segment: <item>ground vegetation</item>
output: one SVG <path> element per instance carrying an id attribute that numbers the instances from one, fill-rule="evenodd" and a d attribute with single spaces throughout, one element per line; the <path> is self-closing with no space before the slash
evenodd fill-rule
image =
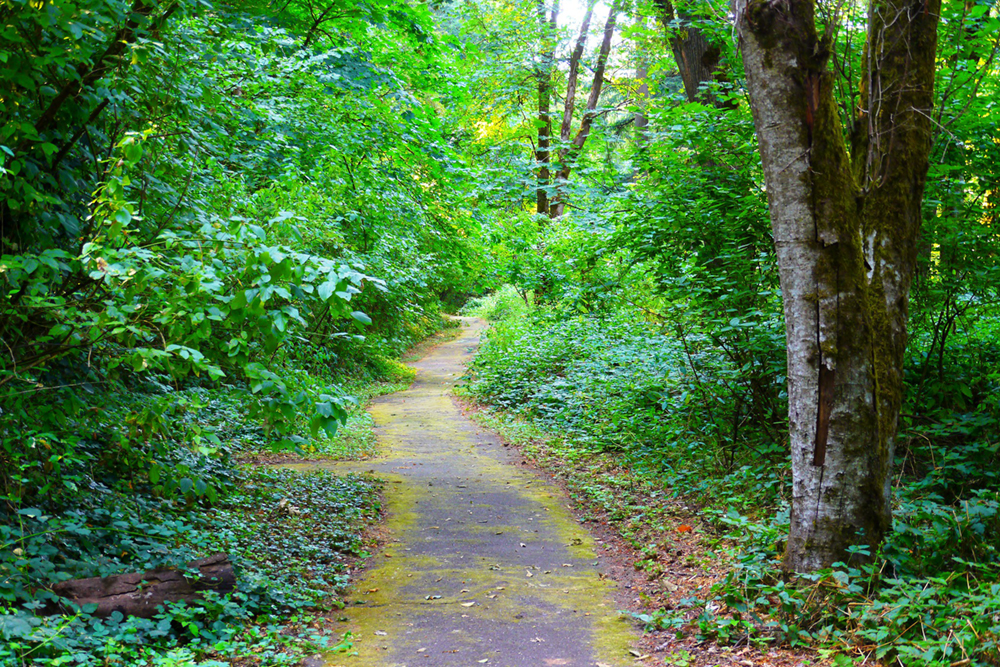
<path id="1" fill-rule="evenodd" d="M 1000 639 L 1000 386 L 997 89 L 1000 15 L 990 0 L 909 5 L 895 22 L 888 3 L 750 2 L 732 16 L 726 2 L 624 2 L 581 7 L 515 0 L 243 3 L 10 0 L 0 7 L 0 544 L 0 664 L 292 664 L 321 649 L 350 651 L 350 638 L 336 633 L 337 600 L 379 510 L 378 482 L 368 478 L 294 474 L 266 465 L 306 457 L 369 457 L 377 451 L 363 403 L 413 377 L 397 360 L 412 344 L 446 325 L 440 314 L 461 307 L 492 322 L 463 391 L 493 412 L 486 418 L 555 466 L 593 515 L 631 542 L 650 583 L 645 610 L 635 612 L 671 664 L 713 664 L 707 645 L 765 652 L 791 648 L 801 658 L 837 664 L 997 665 Z M 86 608 L 49 613 L 56 581 L 182 565 L 221 551 L 237 564 L 237 592 L 167 609 L 155 619 L 97 618 Z M 796 470 L 833 460 L 855 432 L 871 457 L 833 480 L 881 503 L 844 503 L 829 541 L 811 539 Z M 818 258 L 822 290 L 790 277 L 781 222 L 807 219 L 823 229 L 805 245 Z M 759 86 L 779 69 L 786 95 L 768 98 Z M 797 161 L 775 159 L 775 126 Z M 678 587 L 678 561 L 700 573 Z"/>

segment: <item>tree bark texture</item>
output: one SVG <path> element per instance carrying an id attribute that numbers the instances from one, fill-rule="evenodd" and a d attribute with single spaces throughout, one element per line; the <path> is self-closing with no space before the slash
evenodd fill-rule
<path id="1" fill-rule="evenodd" d="M 835 103 L 827 37 L 817 33 L 813 0 L 738 0 L 736 20 L 766 183 L 786 321 L 790 437 L 793 471 L 792 525 L 783 564 L 788 571 L 808 572 L 851 559 L 854 545 L 872 553 L 891 527 L 890 468 L 902 395 L 902 370 L 910 287 L 914 271 L 922 198 L 930 148 L 936 38 L 940 0 L 872 0 L 865 53 L 866 73 L 861 105 L 848 146 Z"/>
<path id="2" fill-rule="evenodd" d="M 536 74 L 537 78 L 538 112 L 537 117 L 537 144 L 535 158 L 538 167 L 536 189 L 536 214 L 548 216 L 550 212 L 548 191 L 551 181 L 550 165 L 551 161 L 552 127 L 551 111 L 550 107 L 552 94 L 552 74 L 554 54 L 554 42 L 558 16 L 558 0 L 547 18 L 545 0 L 537 0 L 537 14 L 541 33 L 540 66 Z"/>
<path id="3" fill-rule="evenodd" d="M 165 569 L 103 577 L 73 580 L 57 583 L 52 588 L 54 593 L 79 605 L 98 604 L 95 616 L 106 617 L 117 611 L 127 616 L 152 618 L 166 602 L 193 602 L 199 600 L 203 591 L 210 590 L 225 593 L 233 591 L 236 585 L 236 579 L 233 567 L 224 553 L 212 557 L 191 562 L 187 567 L 199 572 L 198 576 L 189 577 L 174 569 Z M 61 609 L 50 609 L 51 613 L 60 613 Z"/>
<path id="4" fill-rule="evenodd" d="M 598 116 L 597 107 L 602 91 L 606 66 L 616 25 L 617 15 L 620 10 L 620 0 L 615 0 L 609 11 L 584 113 L 576 134 L 571 140 L 571 125 L 573 110 L 575 103 L 576 79 L 594 3 L 588 4 L 588 11 L 584 20 L 570 66 L 573 75 L 567 91 L 563 121 L 560 130 L 561 148 L 558 153 L 559 167 L 555 175 L 556 195 L 550 206 L 550 218 L 559 218 L 564 213 L 566 202 L 565 188 L 579 153 L 582 149 L 589 135 L 593 122 Z"/>
<path id="5" fill-rule="evenodd" d="M 648 72 L 649 66 L 647 60 L 641 60 L 636 67 L 635 78 L 637 82 L 636 95 L 636 104 L 637 110 L 634 115 L 635 141 L 640 150 L 648 144 L 648 127 L 649 121 L 646 111 L 648 105 L 649 95 Z"/>
<path id="6" fill-rule="evenodd" d="M 725 71 L 722 65 L 722 50 L 719 45 L 711 43 L 700 29 L 692 23 L 692 17 L 676 11 L 670 0 L 656 0 L 659 19 L 668 36 L 669 45 L 679 70 L 687 99 L 691 102 L 700 102 L 708 105 L 725 107 L 712 92 L 702 87 L 707 83 L 726 80 Z M 682 30 L 675 27 L 677 22 L 684 26 Z"/>

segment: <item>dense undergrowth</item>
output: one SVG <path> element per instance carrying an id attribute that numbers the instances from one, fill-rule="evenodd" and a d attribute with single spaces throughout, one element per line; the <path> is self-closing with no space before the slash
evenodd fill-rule
<path id="1" fill-rule="evenodd" d="M 429 10 L 404 3 L 358 4 L 350 11 L 313 15 L 313 3 L 107 2 L 6 3 L 0 10 L 3 53 L 0 62 L 0 384 L 0 664 L 171 665 L 238 661 L 242 664 L 295 664 L 304 654 L 339 644 L 334 626 L 313 619 L 335 607 L 353 560 L 364 554 L 363 532 L 379 516 L 378 485 L 367 479 L 254 468 L 276 457 L 370 457 L 375 446 L 361 406 L 369 397 L 406 383 L 412 375 L 397 360 L 410 346 L 444 326 L 441 309 L 469 288 L 475 269 L 475 224 L 462 206 L 463 184 L 443 163 L 460 159 L 448 137 L 452 127 L 437 112 L 450 59 L 424 36 L 434 31 Z M 55 609 L 51 585 L 66 580 L 177 566 L 222 551 L 236 566 L 237 592 L 171 608 L 150 621 Z"/>
<path id="2" fill-rule="evenodd" d="M 306 653 L 348 647 L 329 620 L 355 560 L 365 555 L 363 533 L 379 517 L 379 483 L 370 479 L 319 472 L 307 474 L 237 463 L 271 456 L 273 439 L 245 393 L 216 386 L 175 389 L 170 383 L 146 382 L 127 394 L 103 396 L 101 411 L 76 424 L 78 436 L 36 433 L 25 453 L 5 454 L 17 472 L 8 476 L 0 512 L 0 599 L 0 631 L 3 635 L 0 664 L 162 665 L 223 664 L 238 658 L 246 664 L 296 664 Z M 210 594 L 193 605 L 174 605 L 150 620 L 120 617 L 99 619 L 82 610 L 74 614 L 36 615 L 37 609 L 56 599 L 45 587 L 61 580 L 182 566 L 190 560 L 219 552 L 228 554 L 237 571 L 238 590 L 224 597 Z M 360 408 L 368 398 L 409 383 L 413 372 L 392 359 L 379 359 L 349 376 L 285 366 L 283 372 L 323 386 L 337 380 L 359 398 L 343 430 L 311 441 L 298 452 L 309 457 L 358 458 L 372 454 L 373 440 Z M 297 428 L 308 431 L 307 419 L 300 415 Z M 144 462 L 150 467 L 141 474 L 134 468 Z"/>
<path id="3" fill-rule="evenodd" d="M 743 73 L 724 7 L 695 2 L 651 27 L 670 2 L 624 3 L 602 97 L 569 85 L 567 63 L 580 43 L 577 72 L 596 71 L 597 54 L 538 3 L 299 0 L 231 3 L 200 0 L 16 0 L 0 5 L 0 473 L 0 664 L 290 664 L 306 652 L 341 641 L 315 629 L 313 615 L 332 604 L 377 507 L 375 485 L 363 479 L 258 471 L 247 464 L 299 457 L 369 458 L 375 451 L 364 400 L 409 381 L 396 359 L 411 345 L 444 325 L 440 315 L 470 296 L 508 285 L 473 306 L 495 323 L 473 369 L 472 394 L 544 432 L 554 455 L 585 471 L 574 491 L 590 498 L 644 554 L 643 568 L 655 578 L 665 564 L 663 533 L 675 523 L 667 498 L 697 511 L 714 550 L 728 549 L 729 576 L 645 619 L 650 627 L 736 643 L 822 646 L 841 655 L 911 665 L 997 665 L 1000 618 L 1000 402 L 997 114 L 998 9 L 986 0 L 944 4 L 934 108 L 935 134 L 912 301 L 904 404 L 895 471 L 895 529 L 880 553 L 792 582 L 777 567 L 788 522 L 789 481 L 784 331 L 774 249 L 752 115 L 740 87 Z M 183 563 L 220 550 L 240 567 L 237 595 L 164 611 L 154 622 L 45 613 L 54 581 Z M 827 34 L 844 121 L 856 110 L 868 6 L 854 3 L 833 14 Z M 681 80 L 677 43 L 697 36 L 719 53 L 719 69 L 689 97 Z M 545 97 L 564 102 L 565 120 L 583 144 L 568 141 Z M 558 201 L 556 218 L 536 204 Z"/>
<path id="4" fill-rule="evenodd" d="M 780 568 L 780 557 L 787 531 L 790 484 L 786 449 L 780 440 L 768 441 L 762 428 L 748 434 L 746 442 L 733 439 L 733 431 L 716 427 L 702 401 L 710 396 L 718 413 L 734 409 L 727 404 L 725 355 L 716 349 L 715 369 L 694 360 L 692 344 L 633 310 L 567 317 L 549 308 L 535 307 L 510 288 L 471 304 L 469 310 L 494 321 L 477 359 L 467 390 L 500 412 L 499 423 L 509 430 L 517 420 L 528 420 L 550 456 L 582 471 L 570 484 L 645 555 L 641 567 L 657 577 L 657 562 L 668 560 L 671 533 L 692 516 L 675 505 L 699 508 L 697 524 L 716 555 L 726 554 L 726 567 L 712 566 L 717 583 L 643 618 L 648 630 L 695 635 L 729 644 L 816 646 L 835 650 L 846 665 L 854 655 L 901 665 L 997 665 L 1000 657 L 1000 489 L 997 478 L 1000 416 L 995 373 L 983 378 L 978 369 L 1000 365 L 995 339 L 996 315 L 983 315 L 962 340 L 952 341 L 945 356 L 948 392 L 919 390 L 919 367 L 929 341 L 918 334 L 912 346 L 908 414 L 912 416 L 901 436 L 894 497 L 895 529 L 872 564 L 852 563 L 790 581 Z M 664 496 L 676 499 L 674 508 L 663 506 Z M 977 388 L 972 395 L 962 389 L 964 382 Z M 780 373 L 771 379 L 780 395 Z"/>

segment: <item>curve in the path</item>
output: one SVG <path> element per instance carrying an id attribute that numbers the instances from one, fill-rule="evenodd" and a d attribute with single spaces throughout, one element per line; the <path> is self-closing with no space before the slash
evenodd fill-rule
<path id="1" fill-rule="evenodd" d="M 323 463 L 332 470 L 371 470 L 388 481 L 386 494 L 388 542 L 355 586 L 353 600 L 344 611 L 357 655 L 329 657 L 330 667 L 544 667 L 560 665 L 576 667 L 617 667 L 634 663 L 628 650 L 635 638 L 629 624 L 618 616 L 611 583 L 602 576 L 593 538 L 572 518 L 561 490 L 532 472 L 514 466 L 516 454 L 464 416 L 451 397 L 451 390 L 474 351 L 484 324 L 468 317 L 458 338 L 439 345 L 414 365 L 417 376 L 410 389 L 378 399 L 371 407 L 384 455 L 362 464 Z"/>

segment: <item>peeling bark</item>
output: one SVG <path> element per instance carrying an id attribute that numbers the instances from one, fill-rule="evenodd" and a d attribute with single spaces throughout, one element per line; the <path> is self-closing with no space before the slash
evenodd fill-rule
<path id="1" fill-rule="evenodd" d="M 737 4 L 737 27 L 765 175 L 785 313 L 788 362 L 789 424 L 793 472 L 792 525 L 784 561 L 786 569 L 803 573 L 851 559 L 855 545 L 873 553 L 891 526 L 889 474 L 902 394 L 902 364 L 906 341 L 907 304 L 915 265 L 921 203 L 931 141 L 930 124 L 939 0 L 874 0 L 871 5 L 866 53 L 866 86 L 849 153 L 834 98 L 828 46 L 816 30 L 813 0 L 740 0 Z"/>

